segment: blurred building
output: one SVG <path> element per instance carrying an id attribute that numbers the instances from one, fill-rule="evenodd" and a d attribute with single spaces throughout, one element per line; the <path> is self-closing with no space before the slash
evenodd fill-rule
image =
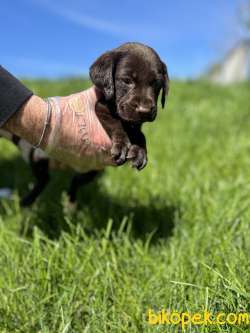
<path id="1" fill-rule="evenodd" d="M 250 40 L 244 40 L 239 43 L 234 48 L 229 51 L 221 62 L 212 66 L 210 70 L 208 71 L 207 76 L 210 80 L 217 83 L 226 84 L 245 81 L 250 80 Z"/>

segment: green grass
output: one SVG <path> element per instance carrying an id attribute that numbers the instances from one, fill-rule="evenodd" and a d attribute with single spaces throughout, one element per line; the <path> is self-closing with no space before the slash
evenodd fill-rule
<path id="1" fill-rule="evenodd" d="M 0 332 L 51 333 L 82 332 L 88 333 L 123 332 L 139 333 L 158 332 L 178 332 L 166 325 L 150 326 L 147 322 L 146 312 L 148 308 L 195 312 L 206 310 L 213 312 L 243 312 L 250 311 L 250 148 L 250 108 L 249 95 L 250 85 L 219 87 L 200 82 L 172 82 L 167 110 L 159 110 L 157 121 L 145 126 L 149 155 L 149 164 L 140 174 L 128 166 L 107 169 L 104 176 L 80 191 L 77 211 L 69 210 L 64 192 L 70 181 L 71 172 L 53 172 L 51 183 L 35 205 L 25 210 L 20 208 L 18 202 L 19 195 L 26 192 L 29 184 L 32 180 L 29 167 L 23 162 L 15 148 L 5 141 L 0 140 L 0 187 L 10 186 L 16 190 L 14 201 L 1 200 L 0 208 Z M 67 94 L 86 88 L 87 83 L 80 80 L 65 81 L 58 82 L 30 81 L 25 83 L 41 96 Z M 189 332 L 250 332 L 250 327 L 227 325 L 229 326 L 192 327 Z"/>

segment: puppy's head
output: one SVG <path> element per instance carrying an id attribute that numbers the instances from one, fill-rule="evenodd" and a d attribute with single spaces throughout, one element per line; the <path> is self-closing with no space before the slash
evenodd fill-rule
<path id="1" fill-rule="evenodd" d="M 105 53 L 96 60 L 90 69 L 90 77 L 92 81 L 104 94 L 106 100 L 115 102 L 117 115 L 123 120 L 131 122 L 140 123 L 147 121 L 153 121 L 157 113 L 157 100 L 161 90 L 162 90 L 161 104 L 164 109 L 165 97 L 168 92 L 169 79 L 166 66 L 161 60 L 155 51 L 151 48 L 142 44 L 136 43 L 127 43 L 117 48 Z"/>

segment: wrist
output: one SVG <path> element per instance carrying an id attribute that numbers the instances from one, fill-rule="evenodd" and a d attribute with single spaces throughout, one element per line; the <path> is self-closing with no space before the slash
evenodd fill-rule
<path id="1" fill-rule="evenodd" d="M 3 128 L 12 133 L 24 139 L 30 143 L 34 145 L 38 143 L 41 136 L 46 118 L 47 104 L 43 99 L 33 94 L 29 99 L 6 123 Z M 43 141 L 42 146 L 45 145 Z"/>

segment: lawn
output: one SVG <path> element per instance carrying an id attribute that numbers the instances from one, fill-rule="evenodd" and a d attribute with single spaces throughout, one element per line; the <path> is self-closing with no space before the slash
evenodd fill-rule
<path id="1" fill-rule="evenodd" d="M 127 166 L 107 169 L 100 179 L 80 190 L 77 210 L 69 209 L 65 192 L 70 180 L 71 172 L 54 171 L 49 186 L 37 202 L 30 209 L 21 209 L 18 202 L 19 196 L 26 192 L 32 180 L 31 172 L 14 147 L 4 140 L 0 140 L 0 187 L 12 187 L 15 191 L 14 200 L 0 200 L 0 333 L 53 333 L 79 332 L 84 333 L 117 333 L 180 332 L 181 326 L 149 325 L 147 315 L 148 309 L 196 313 L 207 310 L 214 314 L 221 312 L 229 313 L 250 312 L 250 102 L 249 97 L 250 85 L 244 84 L 227 87 L 220 87 L 201 82 L 173 82 L 166 110 L 159 109 L 156 121 L 144 126 L 148 144 L 149 164 L 141 173 Z M 55 82 L 41 81 L 26 81 L 27 85 L 41 96 L 68 94 L 84 88 L 88 83 L 76 79 Z M 220 326 L 191 326 L 185 332 L 250 332 L 250 326 L 228 324 Z"/>

